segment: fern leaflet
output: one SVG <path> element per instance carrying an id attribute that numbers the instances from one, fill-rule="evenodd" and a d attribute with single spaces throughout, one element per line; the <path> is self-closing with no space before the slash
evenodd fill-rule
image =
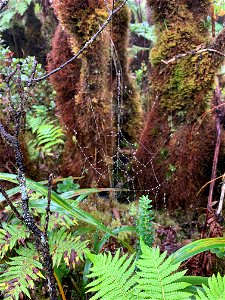
<path id="1" fill-rule="evenodd" d="M 87 287 L 89 288 L 88 292 L 97 292 L 90 300 L 102 299 L 103 300 L 118 300 L 116 299 L 125 300 L 134 300 L 136 299 L 133 294 L 132 288 L 135 284 L 135 277 L 131 275 L 133 275 L 135 268 L 135 263 L 131 261 L 133 261 L 134 254 L 128 259 L 126 254 L 119 258 L 120 254 L 120 251 L 117 251 L 115 256 L 113 258 L 110 252 L 108 256 L 106 254 L 96 255 L 90 254 L 92 253 L 87 253 L 87 257 L 93 262 L 93 267 L 91 268 L 92 274 L 86 276 L 90 278 L 97 277 L 94 281 L 88 284 Z"/>
<path id="2" fill-rule="evenodd" d="M 63 258 L 67 266 L 75 268 L 76 263 L 78 263 L 78 261 L 83 259 L 83 255 L 87 245 L 87 241 L 80 241 L 80 237 L 75 237 L 71 235 L 71 233 L 68 234 L 65 229 L 66 228 L 60 228 L 60 230 L 57 230 L 52 233 L 53 234 L 49 236 L 49 241 L 50 251 L 52 255 L 53 265 L 59 267 L 60 264 Z"/>
<path id="3" fill-rule="evenodd" d="M 138 283 L 135 289 L 135 294 L 141 299 L 164 300 L 183 300 L 188 299 L 191 294 L 183 291 L 189 284 L 182 282 L 177 282 L 177 280 L 182 278 L 186 271 L 184 271 L 173 273 L 179 268 L 179 264 L 171 264 L 172 256 L 166 259 L 166 252 L 160 254 L 159 248 L 151 248 L 146 245 L 141 241 L 141 247 L 142 253 L 140 258 L 136 264 L 139 269 L 137 273 L 138 277 L 137 282 Z"/>
<path id="4" fill-rule="evenodd" d="M 93 262 L 92 273 L 87 276 L 91 278 L 96 277 L 98 278 L 86 286 L 89 288 L 88 292 L 98 292 L 90 300 L 95 300 L 99 299 L 104 300 L 147 300 L 187 300 L 192 294 L 183 290 L 190 285 L 182 281 L 178 282 L 176 281 L 181 280 L 185 272 L 186 271 L 176 272 L 179 266 L 171 263 L 172 256 L 165 260 L 166 252 L 160 255 L 159 249 L 150 248 L 141 241 L 141 248 L 142 254 L 139 260 L 135 262 L 132 262 L 134 256 L 133 255 L 128 259 L 126 254 L 120 257 L 120 252 L 118 251 L 113 259 L 110 252 L 108 256 L 105 254 L 95 255 L 87 253 L 88 258 Z M 136 267 L 139 269 L 136 273 L 134 272 Z"/>
<path id="5" fill-rule="evenodd" d="M 3 274 L 0 275 L 0 290 L 4 295 L 4 299 L 12 299 L 18 300 L 21 293 L 23 293 L 30 298 L 29 288 L 31 290 L 34 286 L 34 282 L 39 278 L 44 278 L 40 270 L 42 270 L 42 266 L 40 262 L 36 258 L 36 251 L 33 245 L 31 243 L 28 248 L 22 247 L 15 251 L 20 255 L 16 257 L 10 258 L 10 261 L 6 262 L 7 267 Z"/>
<path id="6" fill-rule="evenodd" d="M 203 284 L 204 292 L 198 289 L 198 295 L 196 296 L 196 300 L 224 300 L 225 298 L 225 277 L 221 277 L 220 273 L 219 275 L 218 273 L 217 278 L 214 274 L 208 281 L 209 287 L 207 287 L 204 285 Z"/>
<path id="7" fill-rule="evenodd" d="M 25 225 L 9 225 L 3 222 L 2 227 L 4 227 L 0 229 L 0 257 L 3 258 L 7 252 L 8 250 L 12 250 L 18 242 L 18 241 L 23 240 L 24 240 L 30 236 L 30 234 L 28 230 L 26 229 Z"/>

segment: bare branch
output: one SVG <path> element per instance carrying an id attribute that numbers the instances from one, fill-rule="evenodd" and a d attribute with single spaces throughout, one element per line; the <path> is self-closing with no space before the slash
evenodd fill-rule
<path id="1" fill-rule="evenodd" d="M 45 231 L 44 229 L 46 235 L 47 233 L 48 228 L 50 213 L 50 208 L 51 198 L 52 182 L 53 178 L 53 174 L 51 174 L 49 175 L 48 184 L 48 194 L 47 201 L 46 212 L 46 216 Z"/>
<path id="2" fill-rule="evenodd" d="M 177 60 L 178 59 L 182 58 L 186 56 L 191 55 L 200 54 L 204 52 L 210 52 L 215 53 L 221 56 L 225 57 L 225 54 L 217 50 L 210 48 L 206 48 L 202 49 L 199 49 L 191 50 L 181 54 L 179 54 L 168 60 L 162 60 L 160 61 L 167 65 Z"/>
<path id="3" fill-rule="evenodd" d="M 2 185 L 1 183 L 0 186 L 0 194 L 1 192 L 4 197 L 7 203 L 10 207 L 12 211 L 13 211 L 15 215 L 20 221 L 24 222 L 24 220 L 22 216 L 21 216 L 19 212 L 10 199 L 8 195 Z"/>
<path id="4" fill-rule="evenodd" d="M 99 35 L 107 26 L 110 22 L 113 17 L 118 11 L 122 9 L 122 7 L 126 4 L 127 0 L 123 0 L 123 1 L 120 6 L 119 6 L 115 9 L 113 9 L 113 10 L 106 20 L 102 25 L 98 31 L 86 42 L 85 43 L 83 47 L 70 59 L 61 65 L 57 68 L 53 70 L 47 74 L 41 77 L 32 79 L 32 82 L 38 82 L 43 80 L 54 74 L 59 71 L 79 57 L 89 46 L 91 44 L 96 40 Z"/>

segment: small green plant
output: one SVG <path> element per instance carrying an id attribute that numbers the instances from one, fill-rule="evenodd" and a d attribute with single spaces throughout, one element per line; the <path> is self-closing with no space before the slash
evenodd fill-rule
<path id="1" fill-rule="evenodd" d="M 62 183 L 58 183 L 57 186 L 57 192 L 60 194 L 74 190 L 76 190 L 80 188 L 80 185 L 78 183 L 74 183 L 74 179 L 71 177 L 69 177 L 65 179 Z"/>
<path id="2" fill-rule="evenodd" d="M 138 213 L 136 221 L 136 227 L 139 238 L 143 240 L 146 245 L 151 246 L 152 246 L 154 239 L 154 232 L 153 223 L 154 215 L 153 211 L 152 202 L 153 201 L 148 198 L 149 197 L 144 195 L 139 198 L 139 204 Z"/>

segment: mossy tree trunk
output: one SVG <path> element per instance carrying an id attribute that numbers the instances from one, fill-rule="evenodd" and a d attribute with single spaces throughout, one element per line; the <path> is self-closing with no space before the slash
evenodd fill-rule
<path id="1" fill-rule="evenodd" d="M 82 183 L 86 185 L 94 185 L 109 186 L 111 177 L 110 170 L 110 162 L 113 152 L 113 138 L 114 134 L 113 130 L 112 105 L 112 100 L 111 93 L 109 89 L 108 70 L 110 55 L 109 39 L 106 33 L 102 33 L 97 39 L 82 55 L 81 60 L 81 67 L 75 71 L 76 75 L 79 79 L 77 88 L 74 92 L 73 99 L 69 99 L 70 106 L 73 106 L 71 112 L 74 116 L 63 118 L 75 123 L 73 126 L 68 126 L 72 136 L 66 150 L 69 155 L 64 161 L 64 170 L 66 169 L 68 174 L 77 176 L 86 175 Z M 104 1 L 80 1 L 68 0 L 63 2 L 55 0 L 53 4 L 58 17 L 69 38 L 71 49 L 73 53 L 77 53 L 84 43 L 88 40 L 98 31 L 99 27 L 107 17 L 108 12 L 106 7 Z M 63 106 L 59 113 L 65 113 Z"/>
<path id="2" fill-rule="evenodd" d="M 116 142 L 118 135 L 122 133 L 121 141 L 125 139 L 129 142 L 136 142 L 141 128 L 141 104 L 128 73 L 127 48 L 128 38 L 129 12 L 126 6 L 113 19 L 112 23 L 82 55 L 80 59 L 53 76 L 51 80 L 57 92 L 57 106 L 60 117 L 67 130 L 67 139 L 63 162 L 63 174 L 76 176 L 85 175 L 85 179 L 81 181 L 82 186 L 96 185 L 101 186 L 107 186 L 112 185 L 112 170 L 114 152 L 117 148 Z M 84 43 L 88 40 L 98 31 L 99 27 L 106 19 L 109 13 L 105 1 L 96 0 L 92 1 L 70 0 L 64 1 L 54 0 L 53 5 L 60 23 L 52 42 L 52 50 L 49 56 L 48 70 L 51 70 L 69 58 L 81 48 Z M 117 108 L 118 80 L 118 69 L 120 76 L 121 107 Z M 111 42 L 114 46 L 114 62 L 111 61 Z M 120 119 L 120 133 L 115 128 L 119 115 Z M 108 5 L 112 9 L 112 1 L 108 1 Z"/>
<path id="3" fill-rule="evenodd" d="M 215 73 L 222 64 L 223 58 L 212 52 L 195 53 L 176 60 L 168 64 L 164 64 L 161 60 L 168 60 L 179 54 L 202 47 L 215 49 L 223 52 L 225 47 L 225 30 L 211 42 L 206 20 L 210 9 L 210 0 L 204 0 L 193 1 L 187 0 L 162 0 L 158 1 L 148 0 L 147 5 L 154 13 L 157 37 L 157 42 L 150 54 L 152 66 L 151 81 L 154 105 L 148 115 L 145 127 L 136 156 L 138 162 L 135 166 L 135 174 L 138 179 L 136 183 L 138 188 L 142 190 L 148 190 L 154 197 L 159 206 L 166 206 L 170 208 L 198 206 L 201 202 L 197 197 L 198 190 L 210 179 L 213 156 L 215 145 L 215 128 L 212 115 L 208 115 L 200 124 L 199 121 L 207 109 L 211 108 L 212 92 Z"/>

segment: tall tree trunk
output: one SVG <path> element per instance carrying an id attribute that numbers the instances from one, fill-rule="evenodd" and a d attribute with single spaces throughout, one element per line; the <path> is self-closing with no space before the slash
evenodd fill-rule
<path id="1" fill-rule="evenodd" d="M 115 150 L 127 141 L 132 143 L 137 141 L 141 127 L 141 104 L 128 73 L 127 48 L 128 39 L 129 13 L 127 6 L 113 17 L 112 23 L 84 53 L 79 62 L 76 61 L 52 77 L 51 81 L 57 92 L 57 106 L 60 117 L 67 130 L 67 139 L 63 162 L 63 175 L 86 176 L 80 183 L 84 186 L 92 185 L 107 186 L 111 185 L 113 158 Z M 96 0 L 92 1 L 70 0 L 65 2 L 54 0 L 53 5 L 61 24 L 57 30 L 53 39 L 51 52 L 49 56 L 48 70 L 51 70 L 70 57 L 79 50 L 82 46 L 99 28 L 108 15 L 108 12 L 105 1 Z M 113 62 L 110 56 L 111 44 L 113 44 Z M 108 7 L 112 8 L 112 1 L 108 1 Z M 115 126 L 119 118 L 119 127 Z M 119 139 L 119 145 L 114 142 Z M 120 94 L 118 98 L 118 89 Z"/>
<path id="2" fill-rule="evenodd" d="M 188 51 L 206 47 L 224 52 L 225 30 L 211 43 L 207 27 L 205 22 L 210 10 L 210 0 L 204 0 L 193 1 L 187 0 L 160 0 L 156 1 L 148 0 L 146 5 L 153 11 L 156 26 L 157 42 L 150 55 L 152 66 L 151 81 L 154 105 L 149 113 L 145 127 L 136 156 L 139 163 L 135 164 L 136 186 L 141 190 L 146 190 L 153 195 L 159 206 L 166 205 L 170 208 L 181 206 L 188 207 L 199 205 L 196 194 L 203 184 L 210 180 L 212 162 L 215 143 L 215 130 L 212 115 L 208 116 L 199 122 L 207 109 L 211 108 L 212 90 L 215 74 L 224 58 L 215 53 L 207 51 L 200 53 L 193 53 L 172 61 L 168 64 L 163 63 L 162 60 L 168 60 Z"/>
<path id="3" fill-rule="evenodd" d="M 110 161 L 113 154 L 113 138 L 114 134 L 113 130 L 112 105 L 112 100 L 111 93 L 109 89 L 108 70 L 110 55 L 109 39 L 106 33 L 102 33 L 97 39 L 83 54 L 81 60 L 81 69 L 76 71 L 80 76 L 79 87 L 79 91 L 74 93 L 73 105 L 75 106 L 73 118 L 75 124 L 72 129 L 73 133 L 73 144 L 70 143 L 71 148 L 66 151 L 70 153 L 70 158 L 64 163 L 70 174 L 79 176 L 84 175 L 84 180 L 85 185 L 94 185 L 109 186 L 111 178 L 110 166 Z M 74 54 L 78 51 L 86 41 L 90 39 L 94 33 L 98 31 L 100 24 L 107 18 L 107 11 L 104 1 L 79 1 L 69 0 L 64 2 L 56 0 L 54 2 L 54 8 L 60 21 L 70 38 L 71 48 Z"/>

